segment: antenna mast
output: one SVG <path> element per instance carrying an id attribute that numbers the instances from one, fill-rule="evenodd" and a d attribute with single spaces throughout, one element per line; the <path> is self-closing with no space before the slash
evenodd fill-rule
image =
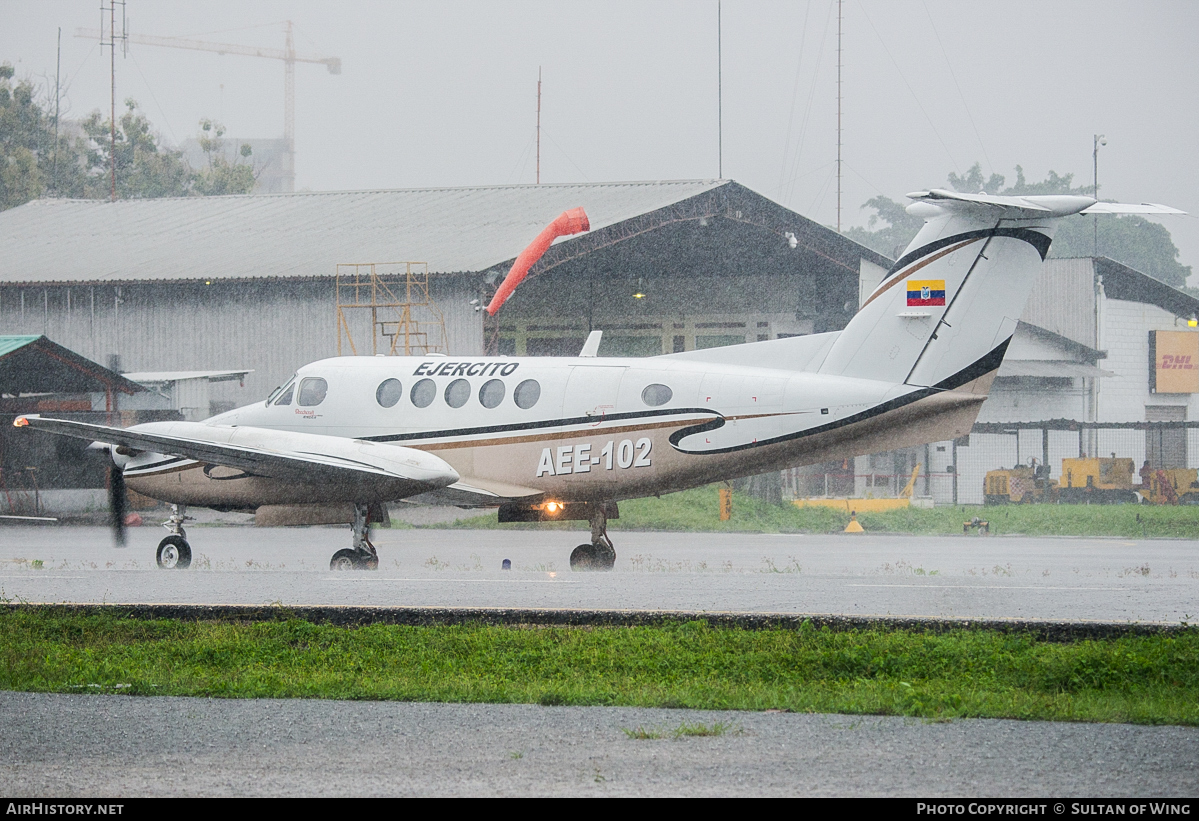
<path id="1" fill-rule="evenodd" d="M 842 167 L 842 14 L 843 0 L 837 0 L 838 18 L 837 45 L 837 154 L 836 165 L 837 187 L 836 222 L 836 232 L 841 233 Z"/>
<path id="2" fill-rule="evenodd" d="M 110 80 L 111 86 L 111 137 L 110 150 L 111 182 L 111 201 L 116 202 L 116 162 L 115 139 L 115 55 L 117 40 L 121 41 L 123 54 L 127 54 L 128 48 L 128 38 L 125 0 L 108 0 L 108 6 L 103 5 L 105 0 L 101 0 L 101 39 L 100 46 L 109 45 L 111 54 Z M 122 33 L 118 35 L 115 29 L 115 7 L 119 3 L 122 8 Z M 103 39 L 104 17 L 105 10 L 109 12 L 108 41 Z"/>

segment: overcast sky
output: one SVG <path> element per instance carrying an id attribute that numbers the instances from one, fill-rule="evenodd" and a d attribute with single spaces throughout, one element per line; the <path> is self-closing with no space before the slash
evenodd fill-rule
<path id="1" fill-rule="evenodd" d="M 343 74 L 331 76 L 321 64 L 296 67 L 297 189 L 328 190 L 533 183 L 537 69 L 543 72 L 541 180 L 547 182 L 714 178 L 718 175 L 717 0 L 678 2 L 284 2 L 127 0 L 130 32 L 283 48 L 283 20 L 293 20 L 298 53 L 342 58 Z M 948 171 L 964 172 L 975 162 L 1014 181 L 1016 163 L 1034 180 L 1051 169 L 1090 184 L 1094 133 L 1107 135 L 1098 158 L 1102 198 L 1163 202 L 1199 215 L 1199 2 L 845 0 L 843 26 L 843 226 L 865 223 L 864 200 L 944 184 Z M 836 222 L 836 2 L 723 0 L 723 174 L 826 225 Z M 236 138 L 279 137 L 283 130 L 283 66 L 280 61 L 136 45 L 116 62 L 117 98 L 134 97 L 167 143 L 193 136 L 202 117 L 217 118 Z M 109 105 L 109 55 L 74 31 L 98 26 L 100 0 L 0 0 L 0 61 L 13 62 L 19 75 L 54 86 L 56 32 L 61 26 L 64 105 L 72 118 Z M 1199 270 L 1199 217 L 1163 219 L 1182 251 L 1181 261 Z"/>

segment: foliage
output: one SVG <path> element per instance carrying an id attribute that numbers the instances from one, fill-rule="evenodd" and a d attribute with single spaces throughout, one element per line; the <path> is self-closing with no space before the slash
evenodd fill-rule
<path id="1" fill-rule="evenodd" d="M 13 66 L 0 63 L 0 211 L 45 196 L 104 199 L 112 194 L 113 123 L 97 110 L 77 124 L 65 122 L 55 143 L 53 107 L 39 103 L 34 87 L 27 79 L 13 83 Z M 253 167 L 244 160 L 252 154 L 248 145 L 241 146 L 241 157 L 232 162 L 221 153 L 222 126 L 202 119 L 200 141 L 208 159 L 206 168 L 191 169 L 180 151 L 164 147 L 134 99 L 127 99 L 115 131 L 116 193 L 120 199 L 250 193 L 256 180 Z"/>
<path id="2" fill-rule="evenodd" d="M 65 134 L 60 134 L 56 150 L 52 117 L 38 104 L 34 87 L 26 79 L 13 84 L 14 68 L 7 64 L 0 64 L 0 211 L 15 206 L 40 196 L 49 188 L 68 196 L 81 196 L 85 178 L 84 169 L 76 147 Z"/>
<path id="3" fill-rule="evenodd" d="M 143 621 L 111 614 L 85 615 L 16 608 L 0 611 L 0 688 L 25 691 L 260 698 L 318 698 L 671 707 L 903 715 L 930 718 L 984 717 L 1199 725 L 1199 632 L 1054 643 L 1016 632 L 957 629 L 941 634 L 916 630 L 865 629 L 839 632 L 806 624 L 797 629 L 749 630 L 711 627 L 701 622 L 617 628 L 374 625 L 357 628 L 317 625 L 296 619 L 254 623 Z M 716 735 L 736 728 L 686 724 L 673 735 Z M 644 729 L 633 737 L 651 738 L 660 733 Z"/>
<path id="4" fill-rule="evenodd" d="M 193 178 L 194 193 L 204 196 L 227 194 L 242 194 L 251 192 L 255 182 L 255 176 L 252 166 L 239 161 L 231 163 L 223 152 L 223 137 L 225 130 L 223 126 L 208 119 L 200 120 L 201 130 L 198 141 L 207 158 L 207 167 L 196 171 Z M 240 158 L 249 158 L 252 153 L 251 146 L 243 143 L 239 150 Z"/>
<path id="5" fill-rule="evenodd" d="M 1179 252 L 1165 227 L 1138 216 L 1131 215 L 1118 217 L 1072 217 L 1062 221 L 1051 248 L 1051 255 L 1057 257 L 1082 257 L 1096 255 L 1107 256 L 1175 287 L 1184 287 L 1192 268 L 1178 263 Z M 875 213 L 869 217 L 867 228 L 854 227 L 845 232 L 846 236 L 892 258 L 898 258 L 924 222 L 905 213 L 905 205 L 880 195 L 867 201 L 862 207 L 873 209 Z M 956 191 L 1013 196 L 1065 194 L 1092 196 L 1092 186 L 1073 186 L 1073 174 L 1060 175 L 1051 169 L 1044 180 L 1032 182 L 1026 180 L 1022 166 L 1016 165 L 1016 183 L 1005 188 L 1006 178 L 998 173 L 984 179 L 980 164 L 976 163 L 964 174 L 949 173 L 948 185 Z"/>

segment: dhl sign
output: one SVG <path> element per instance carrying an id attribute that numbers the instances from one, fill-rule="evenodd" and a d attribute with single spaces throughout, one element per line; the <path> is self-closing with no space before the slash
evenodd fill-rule
<path id="1" fill-rule="evenodd" d="M 1176 331 L 1149 331 L 1149 393 L 1199 393 L 1199 333 Z"/>

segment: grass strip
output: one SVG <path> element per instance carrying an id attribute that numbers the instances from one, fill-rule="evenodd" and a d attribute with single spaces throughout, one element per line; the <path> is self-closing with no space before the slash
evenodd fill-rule
<path id="1" fill-rule="evenodd" d="M 33 609 L 0 613 L 0 689 L 47 692 L 101 692 L 241 698 L 306 698 L 643 706 L 903 715 L 935 720 L 972 717 L 1199 725 L 1199 630 L 1170 635 L 1048 643 L 1024 634 L 964 629 L 941 634 L 903 630 L 834 631 L 806 626 L 791 630 L 748 630 L 714 627 L 698 622 L 651 627 L 585 628 L 378 625 L 349 628 L 292 621 L 248 623 L 136 620 L 113 614 L 63 615 Z"/>
<path id="2" fill-rule="evenodd" d="M 905 508 L 881 513 L 859 513 L 858 520 L 867 532 L 937 535 L 962 535 L 964 522 L 976 516 L 990 522 L 990 535 L 1068 536 L 1093 536 L 1129 538 L 1199 538 L 1199 508 L 1191 506 L 1098 505 L 1037 504 L 987 507 L 981 506 L 950 506 L 931 509 Z M 789 503 L 774 505 L 735 491 L 730 521 L 719 521 L 718 484 L 666 495 L 620 502 L 620 519 L 609 522 L 611 530 L 697 532 L 834 533 L 842 531 L 850 519 L 847 513 L 829 508 L 799 508 Z M 499 524 L 496 512 L 429 527 L 479 529 L 582 528 L 582 523 L 540 524 Z"/>

